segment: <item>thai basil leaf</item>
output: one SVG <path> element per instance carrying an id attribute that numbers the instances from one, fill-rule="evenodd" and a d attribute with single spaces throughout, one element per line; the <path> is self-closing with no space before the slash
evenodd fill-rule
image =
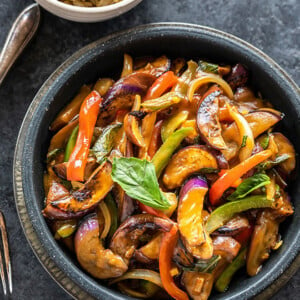
<path id="1" fill-rule="evenodd" d="M 137 200 L 146 205 L 157 209 L 164 210 L 169 208 L 170 204 L 159 188 L 154 165 L 149 161 L 131 157 L 132 158 L 127 158 L 122 157 L 113 159 L 112 174 L 111 174 L 113 181 L 117 182 L 123 189 L 127 195 Z"/>
<path id="2" fill-rule="evenodd" d="M 201 71 L 211 73 L 218 74 L 218 65 L 207 62 L 200 60 L 198 63 L 199 67 Z"/>
<path id="3" fill-rule="evenodd" d="M 270 183 L 270 179 L 267 175 L 259 173 L 258 173 L 246 179 L 237 187 L 236 191 L 232 193 L 228 198 L 227 196 L 227 200 L 232 201 L 233 201 L 244 198 L 245 197 L 252 192 L 257 189 Z"/>
<path id="4" fill-rule="evenodd" d="M 186 271 L 194 272 L 211 273 L 214 269 L 221 258 L 221 256 L 219 255 L 214 255 L 213 257 L 207 260 L 200 260 L 189 267 L 185 266 L 181 266 L 182 269 Z"/>
<path id="5" fill-rule="evenodd" d="M 110 125 L 105 128 L 102 133 L 96 141 L 91 151 L 95 156 L 97 160 L 98 163 L 101 164 L 106 156 L 109 154 L 113 147 L 115 142 L 115 138 L 118 132 L 122 126 L 122 123 L 115 123 L 117 124 Z"/>
<path id="6" fill-rule="evenodd" d="M 261 163 L 256 167 L 259 172 L 272 168 L 272 167 L 277 165 L 281 163 L 290 158 L 290 155 L 288 154 L 284 154 L 277 156 L 274 161 L 268 160 L 266 161 Z"/>

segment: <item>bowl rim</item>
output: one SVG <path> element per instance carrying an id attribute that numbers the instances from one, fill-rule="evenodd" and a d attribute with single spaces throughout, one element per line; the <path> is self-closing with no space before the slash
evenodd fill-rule
<path id="1" fill-rule="evenodd" d="M 63 10 L 65 10 L 76 13 L 102 13 L 115 11 L 124 7 L 125 7 L 131 3 L 133 3 L 139 1 L 143 1 L 141 0 L 122 0 L 119 2 L 99 7 L 84 7 L 71 5 L 57 0 L 41 0 L 48 3 L 53 6 L 55 6 Z"/>
<path id="2" fill-rule="evenodd" d="M 14 159 L 13 182 L 15 201 L 19 218 L 21 224 L 27 240 L 34 253 L 44 268 L 61 287 L 74 298 L 79 299 L 95 299 L 82 289 L 79 284 L 70 278 L 71 275 L 62 270 L 62 262 L 55 261 L 55 257 L 51 256 L 48 250 L 44 246 L 40 238 L 41 234 L 34 229 L 36 225 L 32 220 L 33 217 L 27 209 L 23 188 L 22 167 L 23 148 L 26 138 L 26 134 L 30 126 L 31 117 L 35 112 L 48 89 L 57 81 L 59 77 L 67 71 L 69 67 L 79 60 L 82 55 L 88 53 L 94 48 L 110 40 L 126 35 L 146 30 L 171 29 L 175 31 L 181 29 L 209 35 L 226 40 L 240 46 L 244 47 L 255 55 L 261 56 L 272 68 L 277 75 L 279 75 L 287 82 L 292 93 L 299 96 L 295 98 L 300 103 L 299 99 L 300 91 L 297 85 L 287 74 L 282 68 L 263 52 L 247 42 L 235 36 L 219 30 L 204 26 L 193 24 L 168 22 L 162 23 L 153 23 L 142 25 L 135 27 L 109 35 L 89 44 L 77 51 L 66 60 L 52 73 L 39 90 L 28 109 L 21 126 L 17 140 Z M 300 266 L 300 234 L 299 232 L 293 245 L 296 249 L 295 254 L 290 257 L 289 262 L 285 265 L 285 269 L 278 273 L 275 278 L 266 280 L 262 287 L 255 296 L 256 299 L 265 299 L 271 297 L 279 288 L 283 286 L 298 269 Z M 109 299 L 133 299 L 128 297 L 124 296 L 111 295 Z M 108 295 L 111 290 L 105 287 L 101 286 L 102 291 Z M 84 65 L 85 61 L 81 61 L 78 65 Z M 236 299 L 238 295 L 227 299 Z"/>

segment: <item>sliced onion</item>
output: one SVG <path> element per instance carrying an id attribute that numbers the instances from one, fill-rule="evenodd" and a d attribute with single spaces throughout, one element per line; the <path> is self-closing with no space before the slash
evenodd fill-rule
<path id="1" fill-rule="evenodd" d="M 198 188 L 206 188 L 207 190 L 208 186 L 206 180 L 200 177 L 194 177 L 186 182 L 184 186 L 182 188 L 180 194 L 180 199 L 182 199 L 191 189 Z"/>
<path id="2" fill-rule="evenodd" d="M 226 103 L 227 107 L 228 107 L 229 113 L 232 118 L 235 122 L 238 128 L 240 136 L 240 146 L 241 146 L 239 155 L 240 161 L 243 161 L 250 157 L 251 155 L 255 145 L 253 133 L 246 119 L 238 112 L 236 108 L 231 106 Z M 246 137 L 245 144 L 246 145 L 242 145 L 244 137 Z"/>
<path id="3" fill-rule="evenodd" d="M 149 293 L 146 292 L 146 293 L 139 292 L 135 290 L 128 287 L 125 283 L 121 282 L 119 282 L 118 285 L 119 290 L 124 293 L 128 295 L 133 297 L 146 299 L 147 298 L 153 297 L 159 288 L 155 285 L 152 286 L 155 287 L 155 289 Z"/>
<path id="4" fill-rule="evenodd" d="M 188 93 L 188 97 L 189 101 L 192 101 L 193 99 L 194 94 L 197 89 L 204 84 L 211 83 L 217 83 L 223 90 L 230 99 L 233 99 L 233 92 L 229 84 L 219 76 L 213 74 L 209 74 L 198 78 L 192 81 L 189 87 Z"/>
<path id="5" fill-rule="evenodd" d="M 134 269 L 129 271 L 122 276 L 115 279 L 110 282 L 110 284 L 114 284 L 120 281 L 131 279 L 138 280 L 144 280 L 149 281 L 153 283 L 162 288 L 163 288 L 162 282 L 160 277 L 159 273 L 151 270 L 145 269 Z"/>
<path id="6" fill-rule="evenodd" d="M 100 237 L 101 239 L 105 239 L 107 236 L 109 232 L 111 225 L 112 222 L 110 213 L 108 208 L 105 202 L 103 201 L 102 200 L 99 204 L 99 208 L 101 211 L 104 218 L 104 227 Z"/>

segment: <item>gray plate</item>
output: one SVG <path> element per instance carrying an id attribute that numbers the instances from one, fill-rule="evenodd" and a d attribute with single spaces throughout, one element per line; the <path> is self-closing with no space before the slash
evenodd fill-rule
<path id="1" fill-rule="evenodd" d="M 254 88 L 261 91 L 263 96 L 272 102 L 276 108 L 285 113 L 286 117 L 282 122 L 284 132 L 296 146 L 296 151 L 300 154 L 300 143 L 296 143 L 300 136 L 300 103 L 299 88 L 277 64 L 266 55 L 251 45 L 229 34 L 206 27 L 188 24 L 162 23 L 141 26 L 103 38 L 85 47 L 74 54 L 54 72 L 41 88 L 34 99 L 24 119 L 17 142 L 14 164 L 14 190 L 17 209 L 26 237 L 34 252 L 44 267 L 62 288 L 76 299 L 131 299 L 108 288 L 91 277 L 81 269 L 75 259 L 61 249 L 53 238 L 41 213 L 44 197 L 42 178 L 45 157 L 50 139 L 49 125 L 59 111 L 76 93 L 82 84 L 96 81 L 98 77 L 110 76 L 120 71 L 124 52 L 137 56 L 144 55 L 158 55 L 165 54 L 172 57 L 182 56 L 188 58 L 207 58 L 213 61 L 231 63 L 240 62 L 248 66 L 251 71 L 251 81 Z M 298 200 L 300 195 L 299 173 L 289 189 L 295 208 L 295 214 L 281 225 L 281 232 L 284 242 L 283 246 L 271 256 L 257 276 L 250 278 L 242 274 L 231 285 L 229 290 L 223 294 L 213 294 L 211 299 L 245 299 L 255 296 L 259 299 L 266 299 L 281 287 L 292 276 L 299 266 L 300 233 L 298 229 L 300 224 L 300 204 Z"/>

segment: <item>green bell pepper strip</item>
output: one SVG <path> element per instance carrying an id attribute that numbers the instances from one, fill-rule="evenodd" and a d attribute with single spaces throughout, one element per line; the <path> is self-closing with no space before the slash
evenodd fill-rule
<path id="1" fill-rule="evenodd" d="M 118 227 L 118 210 L 116 204 L 111 195 L 112 194 L 108 194 L 106 198 L 105 197 L 105 202 L 108 208 L 111 215 L 111 225 L 107 238 L 110 240 L 117 229 Z"/>
<path id="2" fill-rule="evenodd" d="M 217 280 L 215 284 L 215 288 L 220 292 L 225 292 L 227 289 L 234 274 L 246 264 L 247 247 L 243 249 L 242 249 L 238 255 L 232 262 L 222 273 Z"/>
<path id="3" fill-rule="evenodd" d="M 243 199 L 227 203 L 221 206 L 214 210 L 208 219 L 206 225 L 206 229 L 209 234 L 213 232 L 217 229 L 222 226 L 228 221 L 236 214 L 250 209 L 272 207 L 273 203 L 273 200 L 268 200 L 265 195 L 256 195 L 254 196 L 250 196 Z"/>
<path id="4" fill-rule="evenodd" d="M 184 138 L 190 134 L 193 130 L 194 129 L 190 127 L 186 127 L 178 130 L 171 134 L 158 150 L 152 159 L 152 162 L 155 168 L 157 178 L 159 178 L 163 170 L 167 165 L 172 155 L 181 143 Z"/>
<path id="5" fill-rule="evenodd" d="M 165 142 L 168 137 L 187 119 L 189 113 L 187 112 L 189 111 L 180 111 L 179 113 L 173 116 L 163 123 L 161 131 L 161 137 L 163 142 Z"/>
<path id="6" fill-rule="evenodd" d="M 147 112 L 152 112 L 162 110 L 167 108 L 174 104 L 176 104 L 180 102 L 183 98 L 179 93 L 173 92 L 169 92 L 158 98 L 144 101 L 141 105 L 144 111 Z"/>
<path id="7" fill-rule="evenodd" d="M 64 162 L 68 162 L 71 154 L 75 146 L 78 134 L 79 129 L 79 125 L 77 125 L 73 130 L 70 136 L 66 147 L 64 159 Z"/>

